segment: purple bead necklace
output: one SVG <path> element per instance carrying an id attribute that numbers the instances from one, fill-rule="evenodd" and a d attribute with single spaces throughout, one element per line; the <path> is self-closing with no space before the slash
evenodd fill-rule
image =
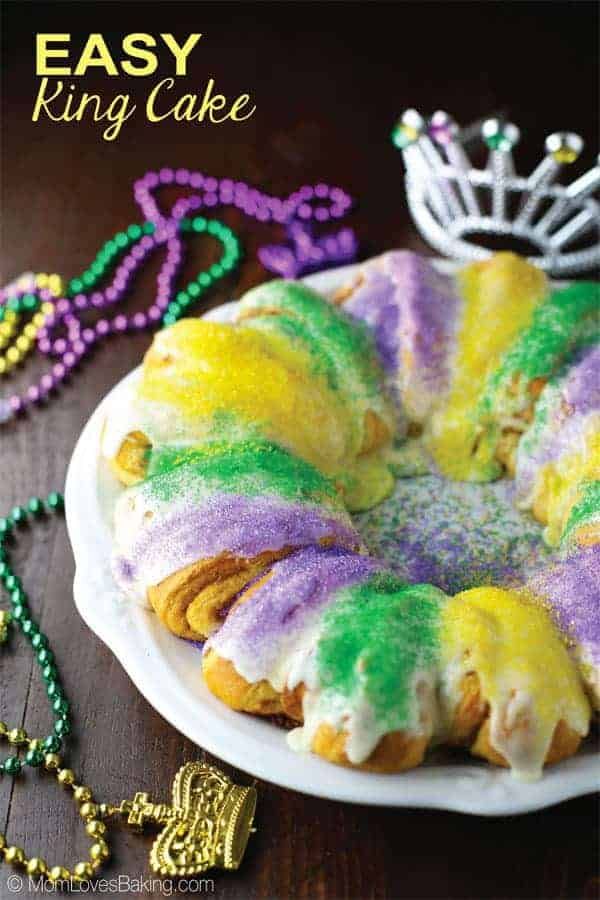
<path id="1" fill-rule="evenodd" d="M 30 407 L 41 403 L 68 377 L 80 361 L 98 341 L 112 334 L 122 334 L 129 331 L 140 331 L 176 321 L 190 304 L 236 267 L 241 255 L 239 243 L 234 233 L 222 222 L 197 217 L 157 226 L 150 222 L 131 226 L 106 243 L 85 273 L 70 282 L 68 296 L 55 301 L 53 310 L 37 333 L 37 348 L 43 354 L 56 360 L 49 371 L 20 395 L 14 394 L 6 399 L 0 399 L 0 423 L 8 421 Z M 157 277 L 156 290 L 153 301 L 146 311 L 128 316 L 120 313 L 111 318 L 103 316 L 92 326 L 85 326 L 81 317 L 88 310 L 103 312 L 116 305 L 123 299 L 134 276 L 153 253 L 162 246 L 166 247 L 166 256 Z M 180 301 L 174 301 L 174 282 L 183 260 L 183 244 L 179 232 L 208 233 L 222 243 L 224 249 L 220 260 L 202 273 L 177 295 Z M 95 288 L 113 259 L 123 256 L 106 288 L 88 293 L 74 292 L 83 283 Z M 28 292 L 42 300 L 47 299 L 46 290 Z M 0 295 L 0 304 L 10 299 Z"/>
<path id="2" fill-rule="evenodd" d="M 234 233 L 223 223 L 194 215 L 199 210 L 231 205 L 260 222 L 274 222 L 286 226 L 287 242 L 259 247 L 258 256 L 265 268 L 285 277 L 297 277 L 304 272 L 346 262 L 355 257 L 357 246 L 353 231 L 347 228 L 317 238 L 312 224 L 343 218 L 353 202 L 342 189 L 321 184 L 303 187 L 285 199 L 269 196 L 241 182 L 214 178 L 184 169 L 163 168 L 158 172 L 149 172 L 134 184 L 134 195 L 146 221 L 141 225 L 133 224 L 105 243 L 91 264 L 81 276 L 70 281 L 67 296 L 58 299 L 37 335 L 37 348 L 43 354 L 56 360 L 49 371 L 23 393 L 0 399 L 0 425 L 12 419 L 29 407 L 40 404 L 68 377 L 80 361 L 97 342 L 110 334 L 144 330 L 173 323 L 217 281 L 235 268 L 241 255 L 239 243 Z M 129 316 L 120 313 L 111 318 L 102 317 L 87 327 L 80 318 L 88 311 L 102 312 L 120 303 L 128 291 L 133 278 L 158 248 L 166 248 L 166 254 L 156 280 L 156 291 L 149 309 Z M 176 294 L 175 281 L 184 259 L 185 247 L 182 235 L 207 233 L 223 244 L 223 254 L 220 260 Z M 166 184 L 189 188 L 196 192 L 177 199 L 167 216 L 160 211 L 156 191 Z M 0 307 L 26 292 L 0 290 Z M 107 288 L 95 289 L 113 265 L 115 269 Z M 30 291 L 40 303 L 48 298 L 46 289 Z"/>
<path id="3" fill-rule="evenodd" d="M 349 227 L 317 237 L 314 231 L 314 224 L 320 225 L 345 218 L 353 204 L 352 198 L 340 188 L 322 183 L 303 186 L 284 199 L 264 193 L 243 182 L 225 178 L 217 178 L 184 168 L 162 168 L 159 172 L 150 171 L 134 184 L 134 197 L 145 219 L 157 223 L 180 218 L 200 209 L 213 209 L 220 206 L 232 206 L 260 222 L 281 224 L 286 227 L 287 242 L 261 246 L 258 251 L 258 257 L 266 269 L 286 278 L 296 278 L 309 271 L 350 262 L 356 257 L 358 246 L 354 231 Z M 190 188 L 196 192 L 176 200 L 167 218 L 161 211 L 155 194 L 160 188 L 169 185 Z"/>

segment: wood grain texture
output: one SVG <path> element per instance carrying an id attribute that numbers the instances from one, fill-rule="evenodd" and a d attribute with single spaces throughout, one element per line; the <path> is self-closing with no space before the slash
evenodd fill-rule
<path id="1" fill-rule="evenodd" d="M 4 3 L 1 278 L 32 268 L 72 275 L 82 270 L 108 235 L 139 218 L 130 193 L 133 178 L 163 164 L 194 166 L 207 173 L 247 179 L 272 192 L 289 193 L 300 184 L 321 179 L 340 184 L 361 199 L 352 221 L 361 236 L 363 256 L 398 245 L 424 249 L 409 221 L 402 195 L 400 159 L 386 138 L 396 113 L 410 104 L 429 111 L 443 105 L 464 122 L 505 107 L 526 133 L 519 164 L 534 165 L 547 132 L 564 127 L 580 132 L 593 145 L 597 132 L 597 9 L 593 3 L 248 3 Z M 240 873 L 215 875 L 215 893 L 222 898 L 591 898 L 597 895 L 598 806 L 593 798 L 582 798 L 530 816 L 491 820 L 438 812 L 371 809 L 313 799 L 260 782 L 257 826 Z M 58 657 L 62 678 L 74 707 L 75 729 L 69 761 L 101 799 L 121 798 L 142 787 L 158 798 L 168 796 L 171 777 L 181 763 L 197 757 L 198 749 L 175 732 L 142 699 L 110 652 L 85 628 L 72 603 L 73 562 L 63 523 L 47 522 L 19 541 L 18 568 Z M 116 144 L 102 143 L 96 125 L 31 124 L 30 117 L 36 86 L 33 71 L 33 36 L 36 31 L 71 32 L 75 45 L 92 30 L 114 39 L 133 30 L 204 33 L 201 51 L 195 54 L 185 90 L 200 90 L 210 75 L 232 96 L 246 89 L 255 95 L 257 114 L 239 126 L 147 125 L 140 116 L 127 124 Z M 68 461 L 80 429 L 104 393 L 138 362 L 149 342 L 148 336 L 114 338 L 102 345 L 52 404 L 0 433 L 0 510 L 62 486 Z M 53 863 L 80 859 L 89 845 L 73 808 L 54 782 L 34 775 L 16 785 L 0 780 L 0 830 Z M 0 657 L 0 716 L 38 733 L 50 724 L 46 698 L 30 659 L 17 639 Z M 267 276 L 255 260 L 256 247 L 276 234 L 227 211 L 222 216 L 239 232 L 248 254 L 242 270 L 210 296 L 204 308 L 239 294 Z M 150 839 L 116 831 L 107 876 L 145 874 Z M 153 284 L 151 268 L 138 280 L 130 308 L 148 305 Z M 206 264 L 212 251 L 198 240 L 184 277 Z M 34 361 L 13 382 L 22 385 L 44 365 Z M 145 78 L 127 84 L 139 99 L 149 90 Z M 85 87 L 117 90 L 103 80 L 91 78 Z M 5 899 L 7 868 L 0 869 L 0 898 Z M 249 777 L 232 772 L 243 784 Z"/>

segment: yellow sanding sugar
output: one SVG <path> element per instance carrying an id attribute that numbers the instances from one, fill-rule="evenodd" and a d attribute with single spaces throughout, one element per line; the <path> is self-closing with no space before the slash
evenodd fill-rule
<path id="1" fill-rule="evenodd" d="M 200 428 L 216 414 L 229 413 L 257 428 L 266 437 L 290 449 L 328 475 L 339 475 L 351 470 L 360 451 L 361 433 L 355 410 L 341 400 L 339 393 L 330 387 L 323 376 L 314 373 L 312 361 L 307 354 L 279 335 L 194 319 L 182 320 L 158 334 L 145 359 L 139 394 L 143 399 L 172 407 L 190 423 L 197 421 Z"/>
<path id="2" fill-rule="evenodd" d="M 585 482 L 590 482 L 600 479 L 600 431 L 597 423 L 593 422 L 586 435 L 582 446 L 572 453 L 546 464 L 541 470 L 538 476 L 534 502 L 534 508 L 539 512 L 543 510 L 547 521 L 547 526 L 544 532 L 544 538 L 550 546 L 557 546 L 572 507 L 578 498 L 580 485 Z"/>
<path id="3" fill-rule="evenodd" d="M 431 428 L 430 445 L 435 459 L 443 474 L 451 478 L 471 480 L 486 480 L 491 474 L 484 469 L 478 473 L 480 465 L 472 456 L 475 437 L 475 427 L 471 417 L 487 376 L 495 369 L 504 353 L 518 334 L 530 321 L 533 311 L 548 291 L 546 277 L 540 270 L 512 253 L 498 253 L 489 260 L 465 267 L 458 276 L 459 288 L 464 300 L 462 319 L 458 334 L 451 390 L 447 405 L 434 417 Z"/>

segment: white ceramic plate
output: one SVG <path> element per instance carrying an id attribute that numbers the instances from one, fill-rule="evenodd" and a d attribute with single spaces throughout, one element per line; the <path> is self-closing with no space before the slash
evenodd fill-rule
<path id="1" fill-rule="evenodd" d="M 284 731 L 263 720 L 234 712 L 213 697 L 202 682 L 200 650 L 164 630 L 153 613 L 124 601 L 110 574 L 112 507 L 120 488 L 99 455 L 100 431 L 109 402 L 135 377 L 135 371 L 122 380 L 99 405 L 82 431 L 70 462 L 65 491 L 67 523 L 76 563 L 74 597 L 78 610 L 90 628 L 110 647 L 144 697 L 167 721 L 201 747 L 254 776 L 305 793 L 343 801 L 399 807 L 430 807 L 486 815 L 516 814 L 538 809 L 596 790 L 600 782 L 600 756 L 590 745 L 573 758 L 548 769 L 541 780 L 530 785 L 517 781 L 507 771 L 470 761 L 459 762 L 440 751 L 426 765 L 400 775 L 376 775 L 337 767 L 311 754 L 300 755 L 288 748 Z M 355 266 L 312 275 L 307 281 L 323 293 L 330 293 L 348 278 Z M 231 317 L 232 303 L 213 311 L 208 317 L 224 321 Z"/>

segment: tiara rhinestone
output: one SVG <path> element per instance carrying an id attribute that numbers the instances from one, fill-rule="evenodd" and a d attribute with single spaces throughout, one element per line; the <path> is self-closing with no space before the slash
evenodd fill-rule
<path id="1" fill-rule="evenodd" d="M 425 122 L 419 113 L 413 109 L 409 109 L 404 112 L 394 127 L 392 134 L 392 140 L 394 144 L 398 149 L 402 150 L 416 142 L 425 128 Z"/>
<path id="2" fill-rule="evenodd" d="M 512 152 L 521 138 L 517 126 L 500 118 L 488 118 L 480 125 L 480 138 L 489 151 L 486 168 L 475 168 L 465 147 L 473 127 L 462 130 L 447 112 L 438 109 L 427 121 L 416 109 L 408 109 L 401 116 L 392 133 L 392 142 L 402 153 L 406 171 L 406 189 L 409 208 L 419 231 L 433 247 L 445 255 L 465 262 L 486 259 L 492 250 L 470 239 L 476 234 L 479 239 L 498 235 L 527 241 L 535 250 L 529 260 L 552 275 L 566 275 L 595 269 L 600 266 L 600 205 L 596 196 L 600 185 L 600 162 L 566 186 L 556 180 L 563 170 L 577 161 L 584 147 L 583 138 L 571 132 L 561 131 L 550 134 L 545 140 L 545 156 L 528 176 L 520 176 L 515 170 Z"/>
<path id="3" fill-rule="evenodd" d="M 546 140 L 545 145 L 547 152 L 551 154 L 556 162 L 560 164 L 570 164 L 576 161 L 580 154 L 583 148 L 583 141 L 578 135 L 568 132 L 557 132 L 548 136 Z"/>
<path id="4" fill-rule="evenodd" d="M 495 151 L 509 152 L 518 143 L 520 136 L 519 130 L 513 123 L 505 123 L 498 119 L 492 118 L 487 120 L 483 123 L 482 130 L 482 135 L 489 149 Z"/>

